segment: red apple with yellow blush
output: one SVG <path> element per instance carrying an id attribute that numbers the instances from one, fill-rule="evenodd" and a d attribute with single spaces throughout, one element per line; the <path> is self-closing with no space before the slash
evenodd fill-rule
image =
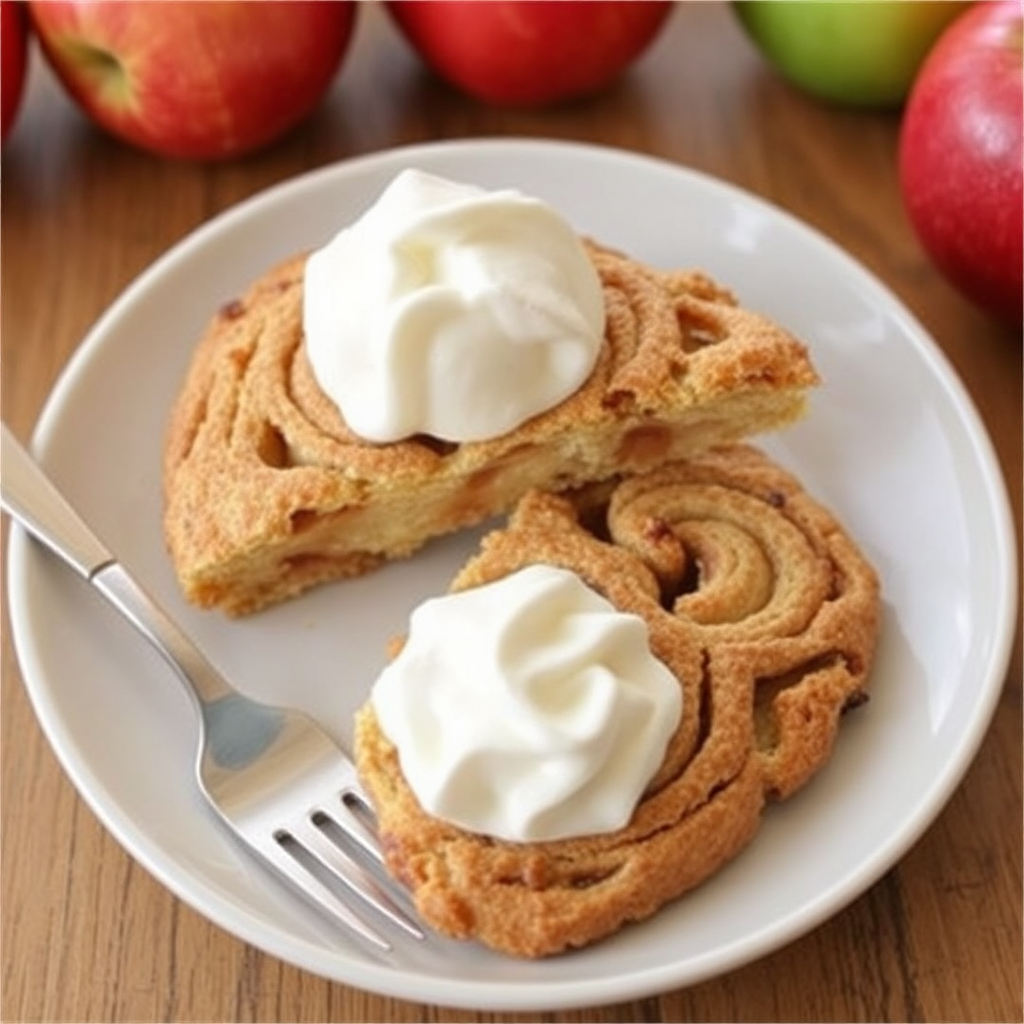
<path id="1" fill-rule="evenodd" d="M 179 0 L 30 0 L 29 9 L 43 52 L 71 97 L 93 121 L 123 140 L 160 155 L 197 160 L 227 159 L 250 153 L 276 140 L 310 114 L 328 90 L 344 59 L 358 8 L 351 0 L 275 0 L 183 3 Z"/>

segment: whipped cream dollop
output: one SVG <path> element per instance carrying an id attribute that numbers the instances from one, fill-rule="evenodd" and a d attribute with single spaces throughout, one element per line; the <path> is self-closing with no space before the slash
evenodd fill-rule
<path id="1" fill-rule="evenodd" d="M 573 394 L 590 375 L 601 347 L 605 316 L 601 282 L 574 230 L 551 206 L 513 190 L 488 191 L 410 169 L 399 174 L 364 215 L 308 258 L 305 269 L 303 323 L 307 355 L 320 388 L 336 403 L 350 429 L 369 441 L 387 443 L 422 433 L 453 442 L 479 441 L 501 435 Z"/>
<path id="2" fill-rule="evenodd" d="M 515 842 L 542 841 L 613 831 L 625 826 L 659 765 L 682 714 L 681 687 L 667 666 L 652 654 L 644 619 L 618 610 L 571 571 L 538 564 L 486 585 L 427 601 L 414 609 L 405 646 L 374 683 L 371 700 L 382 730 L 397 750 L 403 774 L 424 810 L 468 830 Z"/>

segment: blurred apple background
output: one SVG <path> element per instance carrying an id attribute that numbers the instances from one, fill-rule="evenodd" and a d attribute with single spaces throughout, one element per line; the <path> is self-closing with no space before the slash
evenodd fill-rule
<path id="1" fill-rule="evenodd" d="M 288 147 L 314 151 L 320 163 L 379 148 L 423 94 L 442 95 L 449 115 L 430 136 L 449 139 L 465 134 L 469 107 L 497 135 L 526 129 L 534 135 L 581 139 L 606 107 L 634 106 L 638 125 L 646 118 L 644 65 L 677 59 L 672 42 L 700 33 L 703 19 L 728 15 L 750 43 L 747 67 L 722 69 L 695 44 L 676 74 L 681 83 L 678 117 L 685 122 L 687 90 L 749 90 L 751 103 L 769 108 L 780 87 L 807 98 L 806 116 L 846 126 L 858 111 L 886 112 L 900 130 L 900 202 L 923 249 L 955 287 L 999 320 L 1019 328 L 1022 308 L 1022 141 L 1021 6 L 1017 0 L 872 2 L 816 0 L 645 0 L 637 2 L 474 0 L 276 0 L 272 2 L 164 2 L 160 0 L 0 0 L 3 153 L 32 146 L 33 119 L 44 115 L 22 86 L 60 90 L 69 102 L 61 112 L 69 145 L 105 146 L 90 125 L 155 160 L 224 163 L 263 161 L 271 178 L 289 177 Z M 931 83 L 908 101 L 924 66 Z M 689 129 L 725 133 L 729 125 L 689 125 Z M 780 126 L 780 145 L 796 144 Z"/>

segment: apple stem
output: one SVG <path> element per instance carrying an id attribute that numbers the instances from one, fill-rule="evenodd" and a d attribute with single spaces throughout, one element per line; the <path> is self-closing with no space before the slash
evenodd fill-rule
<path id="1" fill-rule="evenodd" d="M 75 41 L 66 43 L 65 49 L 67 58 L 81 69 L 81 73 L 93 80 L 110 99 L 122 103 L 129 98 L 128 78 L 125 66 L 119 58 L 109 50 L 89 43 Z"/>

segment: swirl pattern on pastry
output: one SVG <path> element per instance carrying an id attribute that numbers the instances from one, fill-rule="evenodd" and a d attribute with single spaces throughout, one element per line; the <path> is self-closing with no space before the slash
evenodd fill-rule
<path id="1" fill-rule="evenodd" d="M 421 435 L 391 444 L 372 444 L 354 435 L 316 382 L 305 354 L 301 321 L 304 258 L 294 257 L 256 282 L 245 296 L 222 307 L 198 347 L 171 417 L 164 455 L 165 536 L 184 594 L 195 603 L 242 615 L 326 580 L 361 574 L 386 559 L 406 556 L 429 539 L 506 511 L 529 489 L 574 487 L 790 423 L 804 411 L 806 391 L 818 381 L 804 345 L 779 327 L 737 305 L 731 295 L 702 274 L 658 271 L 591 243 L 587 246 L 605 288 L 607 330 L 601 353 L 589 380 L 571 397 L 499 438 L 456 445 Z"/>
<path id="2" fill-rule="evenodd" d="M 641 615 L 648 624 L 652 649 L 672 670 L 684 691 L 683 717 L 662 764 L 626 828 L 609 834 L 530 844 L 505 843 L 457 829 L 424 813 L 401 775 L 396 752 L 381 732 L 369 703 L 357 715 L 357 762 L 378 811 L 389 867 L 411 889 L 422 916 L 445 935 L 472 937 L 515 956 L 542 956 L 589 943 L 649 914 L 714 873 L 753 839 L 767 802 L 791 796 L 829 759 L 842 713 L 865 700 L 879 621 L 879 584 L 874 570 L 832 514 L 808 495 L 794 477 L 750 446 L 731 446 L 571 494 L 531 493 L 520 502 L 507 527 L 490 534 L 453 583 L 453 590 L 484 584 L 537 561 L 572 569 L 620 609 Z"/>

